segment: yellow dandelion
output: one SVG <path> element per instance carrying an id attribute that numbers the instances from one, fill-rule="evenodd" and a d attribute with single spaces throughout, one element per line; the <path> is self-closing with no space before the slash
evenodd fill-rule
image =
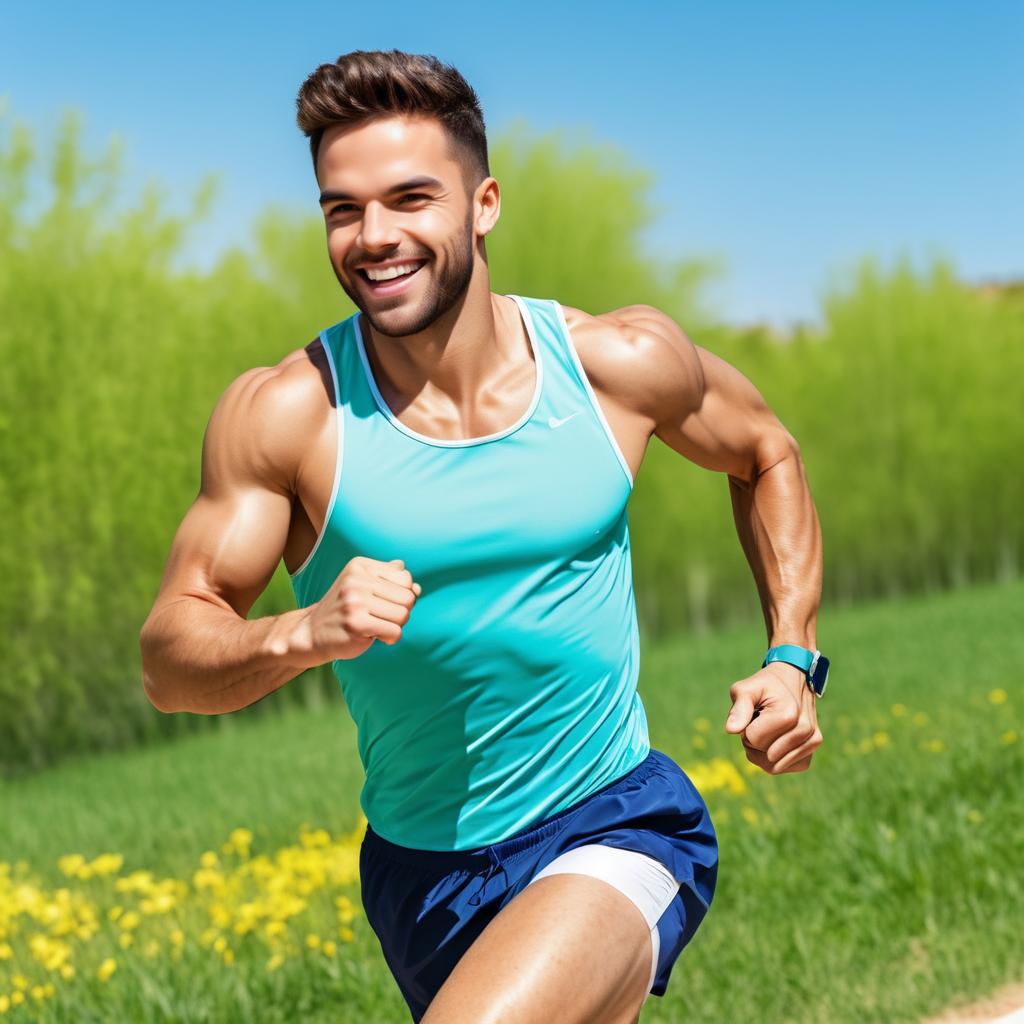
<path id="1" fill-rule="evenodd" d="M 113 921 L 117 921 L 124 912 L 124 907 L 120 905 L 115 905 L 110 907 L 107 913 L 109 920 Z"/>
<path id="2" fill-rule="evenodd" d="M 694 727 L 701 732 L 707 732 L 711 730 L 712 724 L 710 720 L 705 717 L 698 717 L 694 723 Z"/>
<path id="3" fill-rule="evenodd" d="M 42 985 L 37 984 L 31 987 L 30 994 L 35 1000 L 40 1001 L 45 997 L 45 992 Z"/>
<path id="4" fill-rule="evenodd" d="M 60 871 L 68 877 L 77 877 L 78 872 L 82 866 L 86 863 L 84 856 L 77 854 L 70 854 L 60 857 L 57 863 Z"/>
<path id="5" fill-rule="evenodd" d="M 214 950 L 219 953 L 223 952 L 227 947 L 227 939 L 223 936 L 218 936 L 213 943 Z"/>
<path id="6" fill-rule="evenodd" d="M 336 953 L 336 946 L 334 942 L 329 939 L 322 944 L 322 951 L 324 955 L 330 958 L 334 957 Z"/>
<path id="7" fill-rule="evenodd" d="M 230 948 L 228 948 L 223 951 L 222 956 L 223 961 L 227 964 L 232 964 L 234 961 L 234 951 Z"/>
<path id="8" fill-rule="evenodd" d="M 10 999 L 5 993 L 4 995 L 0 995 L 0 1013 L 6 1013 L 9 1009 L 11 1004 Z"/>
<path id="9" fill-rule="evenodd" d="M 64 963 L 60 968 L 60 973 L 63 979 L 69 981 L 73 979 L 76 973 L 75 968 L 72 964 Z"/>
<path id="10" fill-rule="evenodd" d="M 876 731 L 873 738 L 875 746 L 879 748 L 885 747 L 890 745 L 890 737 L 888 733 L 884 731 Z"/>
<path id="11" fill-rule="evenodd" d="M 100 855 L 94 859 L 90 866 L 93 873 L 99 876 L 103 876 L 114 874 L 120 870 L 123 865 L 124 860 L 123 855 L 115 853 L 106 853 Z"/>
<path id="12" fill-rule="evenodd" d="M 12 957 L 13 953 L 11 946 L 6 943 L 0 943 L 0 960 L 10 959 Z"/>
<path id="13" fill-rule="evenodd" d="M 121 928 L 127 931 L 136 928 L 142 919 L 137 911 L 132 910 L 125 913 L 121 916 L 119 924 Z"/>
<path id="14" fill-rule="evenodd" d="M 995 688 L 988 693 L 987 698 L 992 705 L 999 705 L 1005 703 L 1008 695 L 1005 689 L 1001 688 Z"/>
<path id="15" fill-rule="evenodd" d="M 342 940 L 346 942 L 350 942 L 354 940 L 354 933 L 352 929 L 343 926 L 339 930 L 339 935 Z"/>
<path id="16" fill-rule="evenodd" d="M 925 726 L 929 721 L 929 717 L 927 713 L 919 711 L 915 713 L 912 720 L 915 726 Z"/>
<path id="17" fill-rule="evenodd" d="M 111 958 L 107 958 L 102 962 L 97 971 L 97 977 L 104 982 L 108 981 L 118 967 L 115 959 Z"/>
<path id="18" fill-rule="evenodd" d="M 306 935 L 306 944 L 308 948 L 313 949 L 319 948 L 321 944 L 321 938 L 316 934 L 311 933 Z"/>
<path id="19" fill-rule="evenodd" d="M 706 741 L 703 736 L 696 735 L 692 737 L 692 746 L 698 749 L 704 749 L 707 745 Z"/>
<path id="20" fill-rule="evenodd" d="M 24 1003 L 25 997 L 23 992 L 19 990 L 11 993 L 10 999 L 11 1005 L 20 1005 Z"/>
<path id="21" fill-rule="evenodd" d="M 183 945 L 185 940 L 184 932 L 180 929 L 173 929 L 169 936 L 171 942 L 174 946 L 179 947 Z"/>
<path id="22" fill-rule="evenodd" d="M 744 805 L 741 809 L 741 813 L 745 821 L 752 825 L 757 825 L 760 816 L 754 808 L 747 805 Z"/>
<path id="23" fill-rule="evenodd" d="M 890 710 L 893 717 L 903 717 L 907 714 L 907 709 L 905 705 L 901 703 L 897 703 L 892 705 Z"/>
<path id="24" fill-rule="evenodd" d="M 11 983 L 19 990 L 26 990 L 29 986 L 29 979 L 22 974 L 18 973 L 11 976 Z"/>
<path id="25" fill-rule="evenodd" d="M 127 949 L 133 944 L 133 936 L 131 932 L 123 932 L 119 937 L 119 943 L 122 948 Z"/>
<path id="26" fill-rule="evenodd" d="M 1000 735 L 1000 742 L 1004 745 L 1010 745 L 1016 742 L 1019 738 L 1016 730 L 1009 730 Z"/>
<path id="27" fill-rule="evenodd" d="M 55 994 L 55 985 L 51 982 L 47 982 L 44 988 L 44 992 L 47 997 L 53 997 Z"/>
<path id="28" fill-rule="evenodd" d="M 275 954 L 267 961 L 266 968 L 267 971 L 273 971 L 281 967 L 284 962 L 284 957 L 280 954 Z"/>
<path id="29" fill-rule="evenodd" d="M 243 828 L 237 828 L 231 832 L 229 839 L 232 844 L 240 850 L 248 848 L 252 844 L 253 834 L 249 829 Z"/>
<path id="30" fill-rule="evenodd" d="M 212 869 L 218 867 L 219 863 L 219 859 L 214 851 L 205 851 L 200 858 L 200 863 L 203 868 Z"/>
<path id="31" fill-rule="evenodd" d="M 945 746 L 944 742 L 940 739 L 934 738 L 920 743 L 920 748 L 935 753 L 939 753 L 943 751 Z"/>

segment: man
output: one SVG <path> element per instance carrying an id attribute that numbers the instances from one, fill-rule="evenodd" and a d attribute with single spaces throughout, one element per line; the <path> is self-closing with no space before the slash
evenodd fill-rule
<path id="1" fill-rule="evenodd" d="M 229 385 L 213 411 L 203 446 L 202 488 L 174 538 L 165 577 L 141 636 L 146 691 L 156 708 L 214 714 L 246 707 L 312 666 L 332 662 L 356 725 L 366 779 L 360 800 L 369 822 L 360 862 L 363 906 L 415 1021 L 437 1022 L 635 1022 L 647 994 L 664 995 L 672 966 L 708 910 L 717 877 L 717 842 L 706 806 L 680 766 L 650 745 L 637 683 L 639 653 L 625 508 L 651 435 L 707 469 L 728 474 L 738 532 L 762 598 L 771 650 L 760 670 L 733 684 L 727 731 L 741 735 L 747 758 L 770 774 L 805 770 L 821 740 L 814 704 L 827 661 L 814 649 L 821 576 L 821 535 L 796 444 L 745 376 L 693 343 L 666 314 L 642 304 L 595 316 L 555 301 L 491 293 L 484 240 L 498 221 L 501 193 L 488 168 L 483 119 L 475 94 L 458 72 L 431 57 L 357 50 L 315 70 L 298 93 L 298 121 L 310 142 L 332 269 L 358 311 L 273 366 L 251 369 Z M 245 618 L 283 556 L 299 608 L 252 621 Z"/>

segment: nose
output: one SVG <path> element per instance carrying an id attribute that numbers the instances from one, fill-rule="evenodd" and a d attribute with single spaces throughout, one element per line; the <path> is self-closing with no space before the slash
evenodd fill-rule
<path id="1" fill-rule="evenodd" d="M 372 201 L 366 205 L 362 221 L 359 241 L 364 250 L 371 251 L 385 250 L 393 248 L 398 245 L 400 240 L 396 226 L 389 213 L 382 204 Z"/>

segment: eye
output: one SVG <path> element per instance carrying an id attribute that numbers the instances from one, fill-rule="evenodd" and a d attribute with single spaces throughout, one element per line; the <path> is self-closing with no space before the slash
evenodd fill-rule
<path id="1" fill-rule="evenodd" d="M 429 199 L 430 197 L 424 194 L 410 193 L 412 194 L 407 194 L 402 197 L 402 202 L 406 199 Z"/>

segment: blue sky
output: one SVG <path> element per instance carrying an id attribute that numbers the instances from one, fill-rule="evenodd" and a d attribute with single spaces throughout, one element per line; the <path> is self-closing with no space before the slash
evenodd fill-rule
<path id="1" fill-rule="evenodd" d="M 433 54 L 459 68 L 479 94 L 491 138 L 520 118 L 535 132 L 563 131 L 588 142 L 617 146 L 657 177 L 649 195 L 661 213 L 643 237 L 654 253 L 719 258 L 726 269 L 707 294 L 712 309 L 732 323 L 818 321 L 820 290 L 869 252 L 886 264 L 905 252 L 921 267 L 934 255 L 948 256 L 967 281 L 1024 277 L 1024 2 L 654 3 L 546 3 L 377 4 L 373 3 L 19 5 L 6 8 L 0 40 L 0 91 L 12 115 L 30 122 L 43 146 L 63 109 L 74 106 L 86 113 L 85 140 L 99 149 L 116 132 L 124 138 L 129 182 L 155 177 L 183 201 L 208 170 L 220 173 L 222 189 L 210 221 L 191 242 L 190 257 L 201 264 L 226 245 L 245 242 L 250 218 L 271 201 L 318 213 L 306 141 L 294 124 L 294 98 L 303 79 L 318 65 L 352 49 L 398 49 Z"/>

